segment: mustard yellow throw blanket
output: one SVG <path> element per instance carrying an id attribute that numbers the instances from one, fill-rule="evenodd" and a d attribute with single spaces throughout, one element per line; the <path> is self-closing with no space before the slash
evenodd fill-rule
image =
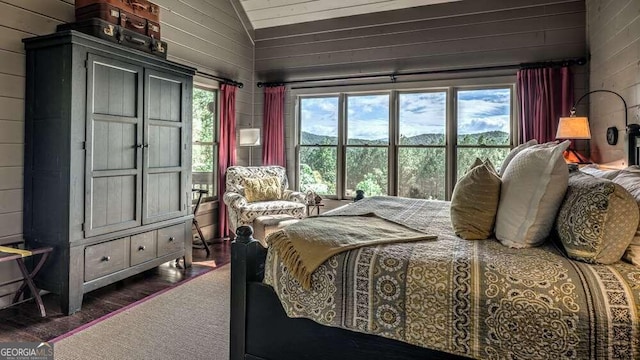
<path id="1" fill-rule="evenodd" d="M 436 239 L 437 237 L 381 218 L 372 213 L 358 216 L 324 216 L 307 218 L 269 235 L 266 240 L 271 250 L 276 252 L 288 270 L 300 283 L 305 289 L 309 289 L 311 285 L 311 274 L 324 262 L 331 257 L 341 252 L 366 246 L 393 243 Z"/>

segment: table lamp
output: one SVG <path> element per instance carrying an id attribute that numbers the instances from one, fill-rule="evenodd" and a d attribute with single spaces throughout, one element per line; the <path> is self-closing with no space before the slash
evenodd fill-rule
<path id="1" fill-rule="evenodd" d="M 588 119 L 587 117 L 579 117 L 575 116 L 575 111 L 572 111 L 570 117 L 561 117 L 559 121 L 556 135 L 556 139 L 583 140 L 587 140 L 591 139 L 591 136 Z M 570 162 L 575 162 L 582 164 L 590 163 L 590 161 L 580 154 L 572 147 L 573 143 L 572 144 L 565 154 L 565 158 Z"/>

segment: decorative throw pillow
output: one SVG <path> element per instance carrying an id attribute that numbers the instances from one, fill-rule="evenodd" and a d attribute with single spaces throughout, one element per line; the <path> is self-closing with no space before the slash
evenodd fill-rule
<path id="1" fill-rule="evenodd" d="M 594 164 L 590 164 L 585 166 L 580 169 L 582 172 L 593 176 L 599 178 L 604 178 L 609 180 L 613 180 L 617 175 L 619 175 L 622 170 L 611 170 L 601 169 L 598 165 Z"/>
<path id="2" fill-rule="evenodd" d="M 527 148 L 538 144 L 537 140 L 533 139 L 523 144 L 521 144 L 511 150 L 507 156 L 503 161 L 501 166 L 499 170 L 499 174 L 501 177 L 504 173 L 508 165 L 518 153 Z"/>
<path id="3" fill-rule="evenodd" d="M 253 202 L 279 200 L 282 196 L 281 191 L 281 183 L 279 177 L 264 177 L 266 178 L 244 179 L 244 190 L 245 196 L 248 202 Z"/>
<path id="4" fill-rule="evenodd" d="M 543 243 L 552 229 L 556 215 L 566 192 L 568 180 L 568 167 L 563 157 L 563 153 L 569 145 L 569 140 L 553 146 L 543 145 L 535 145 L 523 150 L 515 156 L 503 173 L 500 201 L 496 219 L 496 237 L 503 245 L 516 248 L 533 247 Z"/>
<path id="5" fill-rule="evenodd" d="M 467 173 L 476 167 L 485 164 L 489 167 L 490 170 L 497 174 L 498 174 L 498 172 L 495 168 L 495 167 L 492 163 L 488 158 L 485 158 L 485 161 L 477 157 L 476 157 L 474 161 L 471 166 L 470 166 L 466 172 Z"/>
<path id="6" fill-rule="evenodd" d="M 490 161 L 486 160 L 485 162 L 469 170 L 457 183 L 454 189 L 451 202 L 451 216 L 452 226 L 456 235 L 464 239 L 471 240 L 487 239 L 492 235 L 499 201 L 501 181 Z"/>
<path id="7" fill-rule="evenodd" d="M 640 207 L 640 170 L 630 167 L 618 173 L 620 174 L 613 179 L 613 182 L 622 186 L 635 198 L 637 206 Z M 623 259 L 637 266 L 640 266 L 640 224 L 637 224 L 637 228 L 633 239 L 628 247 Z"/>
<path id="8" fill-rule="evenodd" d="M 607 179 L 599 178 L 579 172 L 572 172 L 569 177 L 567 193 L 558 213 L 556 229 L 565 250 L 570 258 L 591 263 L 610 264 L 620 260 L 638 229 L 639 213 L 638 206 L 630 193 L 621 186 Z"/>

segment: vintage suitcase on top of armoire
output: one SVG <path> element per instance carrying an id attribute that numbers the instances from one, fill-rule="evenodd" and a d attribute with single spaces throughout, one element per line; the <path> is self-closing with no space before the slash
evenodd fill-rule
<path id="1" fill-rule="evenodd" d="M 58 31 L 76 30 L 90 35 L 135 49 L 149 53 L 167 59 L 167 43 L 163 41 L 154 38 L 139 34 L 123 27 L 119 26 L 98 18 L 90 18 L 90 19 L 73 23 L 65 23 L 57 26 Z"/>
<path id="2" fill-rule="evenodd" d="M 98 3 L 75 9 L 75 14 L 77 23 L 95 18 L 104 20 L 110 23 L 152 38 L 159 40 L 161 39 L 160 24 L 156 22 L 135 15 L 108 3 Z"/>
<path id="3" fill-rule="evenodd" d="M 109 4 L 125 11 L 156 23 L 160 22 L 159 16 L 160 12 L 159 6 L 147 0 L 75 0 L 75 6 L 76 10 L 90 5 L 103 3 L 104 4 Z"/>
<path id="4" fill-rule="evenodd" d="M 62 311 L 68 315 L 81 309 L 83 294 L 171 261 L 184 258 L 185 267 L 191 265 L 191 117 L 194 69 L 79 32 L 70 30 L 25 40 L 26 63 L 24 174 L 24 208 L 23 225 L 25 242 L 31 247 L 52 246 L 55 251 L 35 280 L 39 287 L 59 295 Z"/>

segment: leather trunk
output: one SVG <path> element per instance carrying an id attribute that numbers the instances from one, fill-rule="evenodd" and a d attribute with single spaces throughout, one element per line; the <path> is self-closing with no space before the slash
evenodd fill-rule
<path id="1" fill-rule="evenodd" d="M 166 59 L 167 55 L 167 43 L 138 33 L 98 18 L 93 18 L 88 20 L 72 23 L 58 25 L 57 31 L 75 30 L 131 48 L 143 51 L 154 55 Z"/>
<path id="2" fill-rule="evenodd" d="M 147 0 L 75 0 L 75 8 L 77 9 L 96 4 L 108 4 L 114 6 L 127 12 L 151 21 L 157 24 L 160 22 L 159 16 L 160 10 L 159 6 Z"/>
<path id="3" fill-rule="evenodd" d="M 104 20 L 113 24 L 118 25 L 135 32 L 157 39 L 161 39 L 160 29 L 160 25 L 154 22 L 135 15 L 108 3 L 98 3 L 75 9 L 76 21 L 80 22 L 88 20 L 92 18 L 98 18 Z"/>

